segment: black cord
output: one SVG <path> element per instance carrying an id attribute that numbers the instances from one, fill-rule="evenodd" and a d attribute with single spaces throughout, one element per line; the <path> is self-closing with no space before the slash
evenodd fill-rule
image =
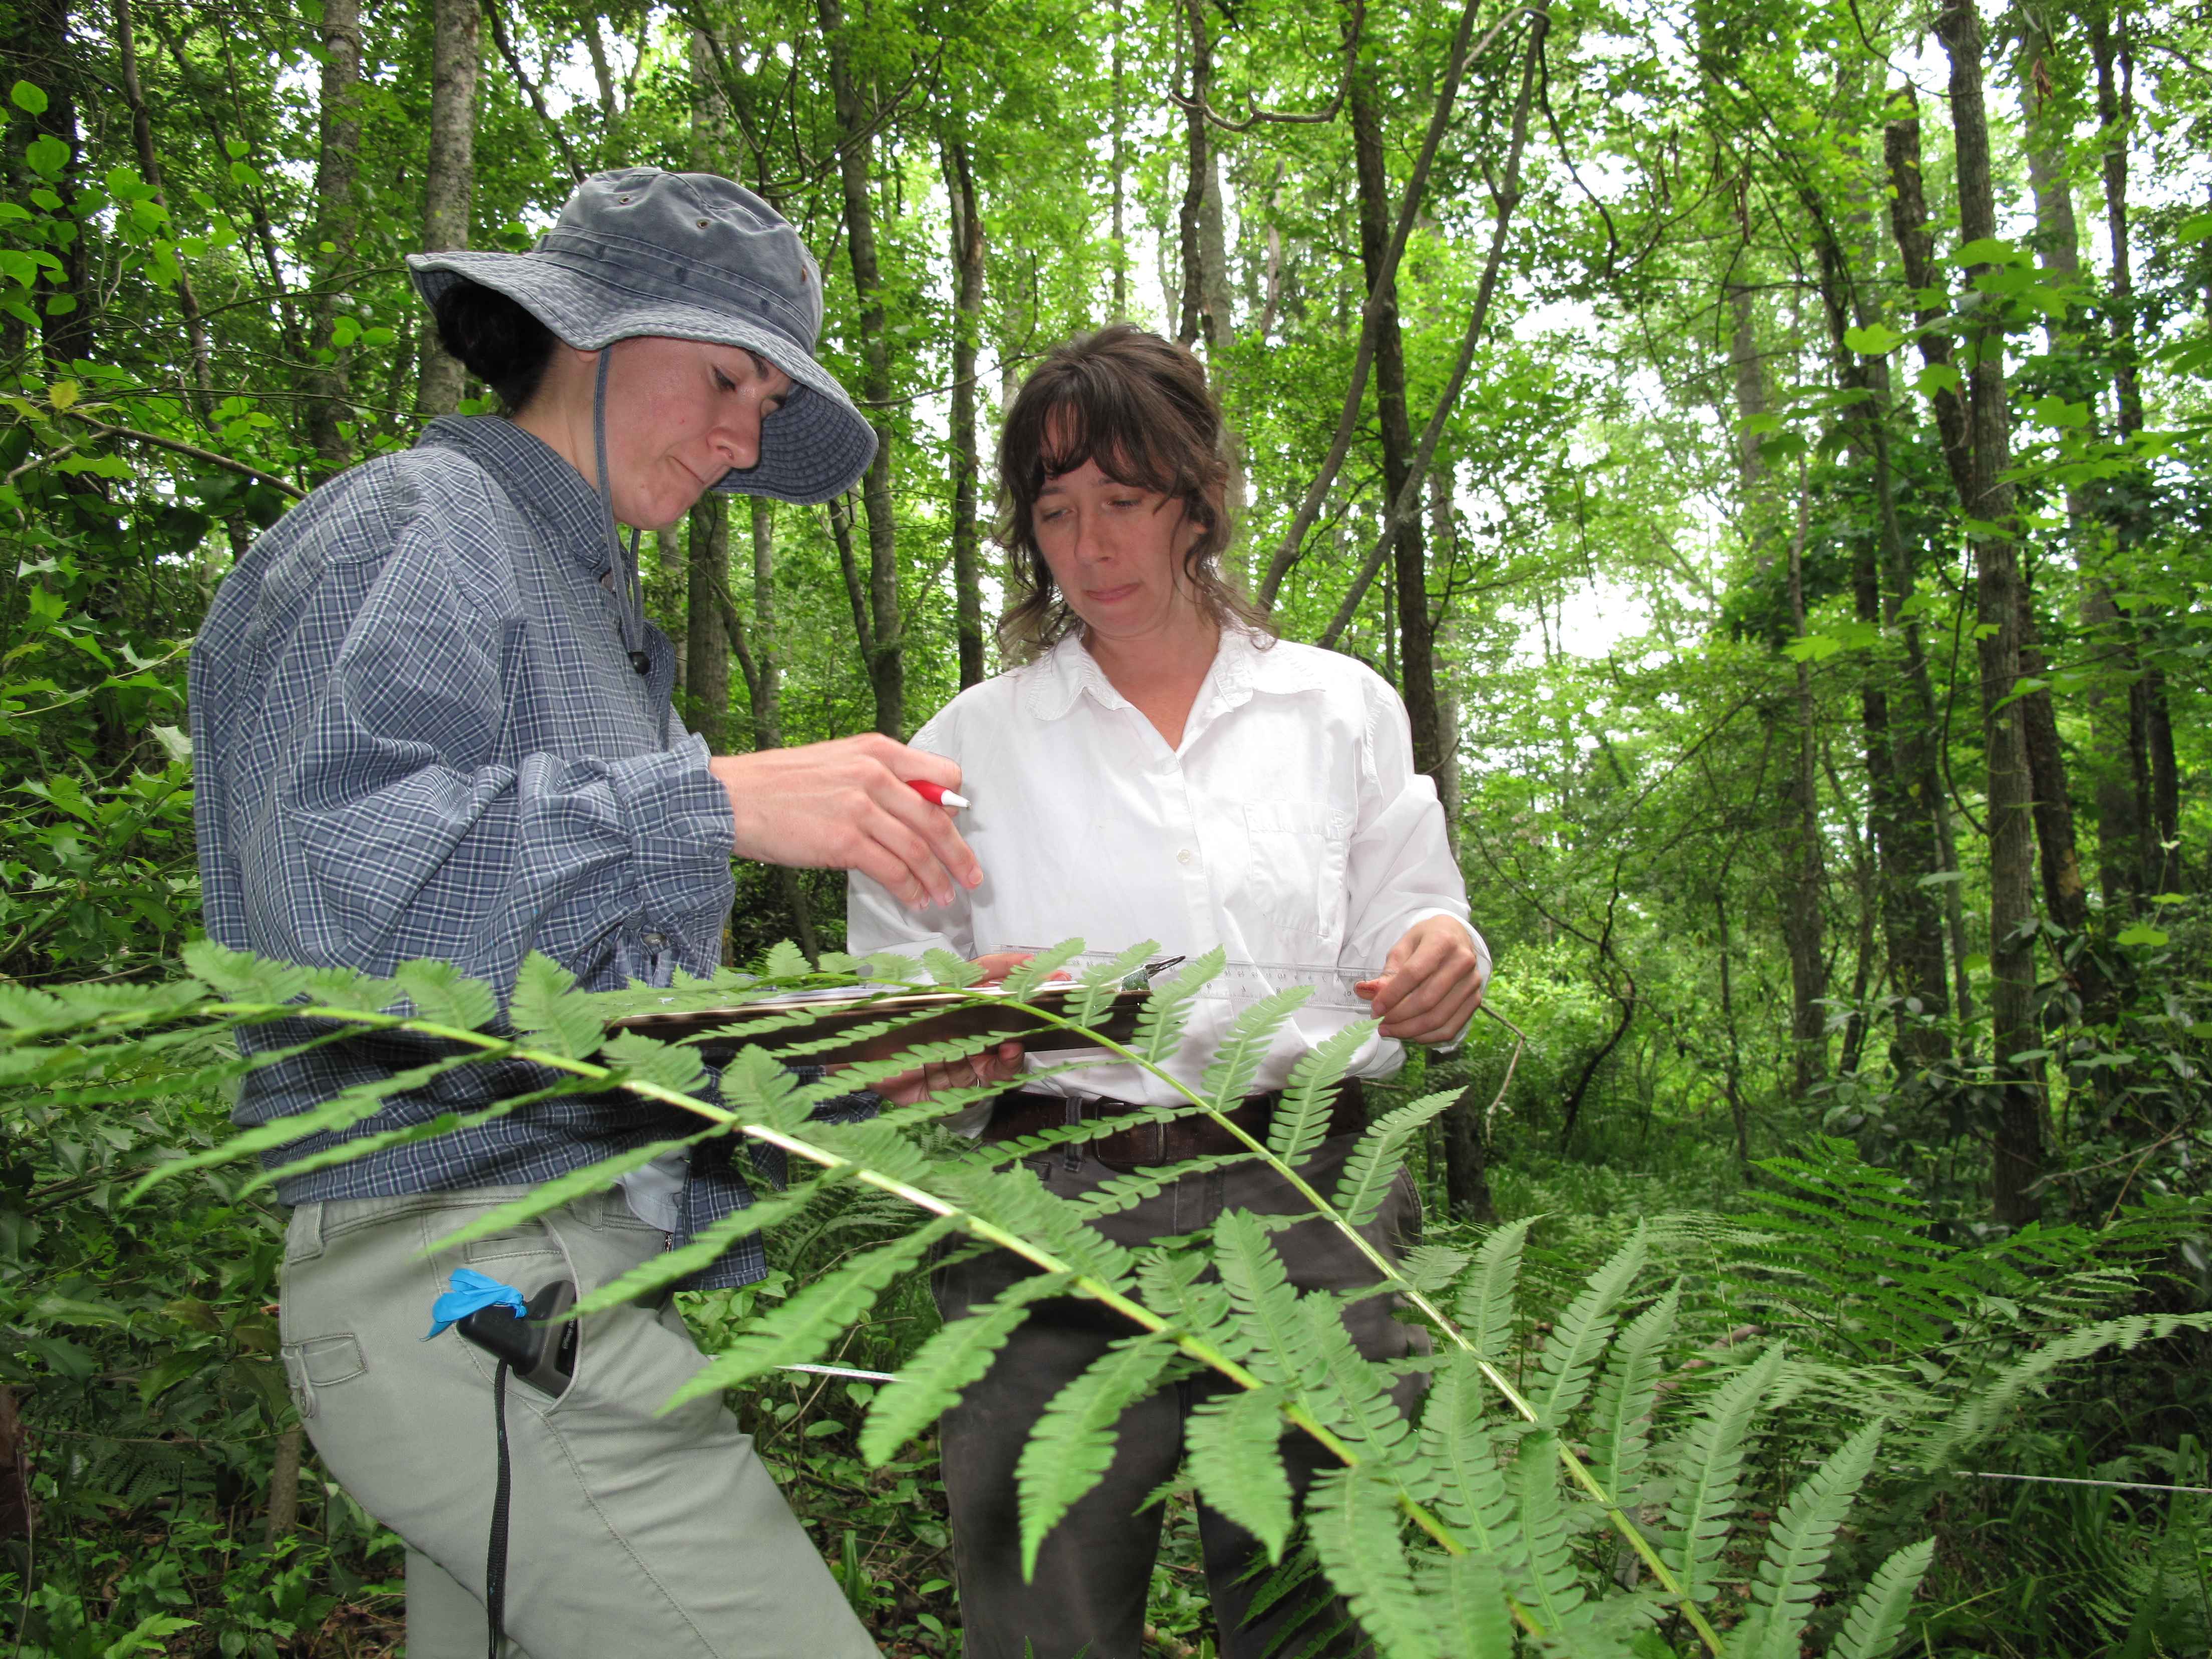
<path id="1" fill-rule="evenodd" d="M 509 1364 L 502 1358 L 497 1365 L 495 1381 L 495 1417 L 497 1448 L 496 1475 L 485 1574 L 485 1597 L 489 1626 L 489 1659 L 499 1659 L 504 1644 L 503 1608 L 507 1561 L 511 1474 L 505 1396 Z"/>

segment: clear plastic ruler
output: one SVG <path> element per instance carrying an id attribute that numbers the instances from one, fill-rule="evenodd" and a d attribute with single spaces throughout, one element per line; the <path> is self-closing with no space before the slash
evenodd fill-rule
<path id="1" fill-rule="evenodd" d="M 1369 1000 L 1357 994 L 1353 987 L 1381 974 L 1335 964 L 1266 963 L 1231 960 L 1199 993 L 1200 997 L 1249 1004 L 1276 992 L 1296 986 L 1311 987 L 1314 994 L 1305 1006 L 1369 1012 Z M 1155 983 L 1173 976 L 1190 958 L 1164 954 L 1147 962 L 1132 979 L 1151 978 Z M 1119 952 L 1085 951 L 1066 964 L 1071 973 L 1113 961 Z M 1044 947 L 1030 945 L 994 945 L 988 954 L 1006 952 L 1041 955 Z"/>

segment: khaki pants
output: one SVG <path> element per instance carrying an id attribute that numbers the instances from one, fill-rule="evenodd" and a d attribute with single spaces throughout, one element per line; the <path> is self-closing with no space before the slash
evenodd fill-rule
<path id="1" fill-rule="evenodd" d="M 1137 1659 L 1163 1515 L 1153 1497 L 1182 1463 L 1184 1424 L 1193 1407 L 1228 1385 L 1206 1373 L 1161 1390 L 1128 1407 L 1117 1422 L 1117 1450 L 1104 1478 L 1042 1541 L 1033 1582 L 1023 1582 L 1015 1468 L 1030 1431 L 1054 1395 L 1134 1328 L 1094 1303 L 1057 1298 L 1038 1303 L 983 1376 L 942 1419 L 942 1470 L 951 1510 L 966 1659 Z M 1256 1595 L 1271 1571 L 1259 1541 L 1202 1502 L 1197 1516 L 1202 1554 L 1224 1659 L 1291 1659 L 1364 1651 L 1340 1600 L 1315 1611 L 1310 1586 L 1254 1611 Z M 1092 1224 L 1115 1242 L 1133 1247 L 1210 1225 L 1227 1209 L 1285 1214 L 1310 1208 L 1293 1189 L 1262 1165 L 1247 1164 L 1182 1178 L 1155 1196 Z M 1373 1265 L 1333 1226 L 1319 1219 L 1287 1227 L 1274 1238 L 1291 1285 L 1301 1290 L 1351 1291 L 1378 1281 Z M 989 1301 L 1032 1270 L 1011 1253 L 994 1252 L 939 1268 L 933 1286 L 946 1322 Z M 1397 1298 L 1378 1295 L 1350 1304 L 1343 1317 L 1355 1345 L 1370 1360 L 1429 1352 L 1426 1331 L 1394 1319 Z M 1403 1170 L 1364 1236 L 1389 1258 L 1419 1241 L 1420 1200 Z M 1028 1160 L 1057 1196 L 1079 1200 L 1115 1174 L 1085 1152 L 1069 1149 Z M 1295 1494 L 1301 1498 L 1316 1474 L 1336 1462 L 1304 1433 L 1288 1432 L 1280 1443 Z M 1330 1193 L 1359 1136 L 1327 1139 L 1300 1173 L 1322 1194 Z M 1424 1385 L 1414 1375 L 1392 1390 L 1401 1409 L 1411 1411 Z"/>
<path id="2" fill-rule="evenodd" d="M 505 1618 L 510 1659 L 859 1659 L 878 1652 L 728 1410 L 713 1396 L 660 1415 L 660 1407 L 705 1362 L 677 1312 L 628 1305 L 583 1322 L 573 1382 L 558 1401 L 510 1378 L 507 1409 L 513 1476 Z M 485 1647 L 484 1571 L 495 1470 L 492 1358 L 453 1330 L 426 1342 L 432 1304 L 456 1267 L 468 1266 L 529 1293 L 564 1277 L 588 1293 L 659 1252 L 665 1240 L 615 1196 L 589 1196 L 526 1226 L 427 1258 L 426 1245 L 528 1189 L 503 1188 L 301 1205 L 288 1233 L 282 1316 L 283 1362 L 308 1435 L 328 1468 L 368 1511 L 404 1539 L 410 1659 L 477 1659 Z"/>

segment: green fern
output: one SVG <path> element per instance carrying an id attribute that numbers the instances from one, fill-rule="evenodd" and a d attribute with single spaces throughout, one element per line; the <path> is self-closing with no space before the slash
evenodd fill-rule
<path id="1" fill-rule="evenodd" d="M 1489 1383 L 1480 1376 L 1470 1355 L 1456 1351 L 1445 1354 L 1438 1366 L 1421 1416 L 1416 1490 L 1433 1504 L 1457 1535 L 1480 1554 L 1500 1555 L 1508 1548 L 1512 1501 L 1484 1416 Z"/>
<path id="2" fill-rule="evenodd" d="M 1177 1052 L 1197 992 L 1220 973 L 1226 962 L 1225 951 L 1218 946 L 1188 964 L 1170 980 L 1155 985 L 1139 1013 L 1133 1048 L 1141 1059 L 1156 1065 L 1165 1065 Z"/>
<path id="3" fill-rule="evenodd" d="M 1624 1507 L 1632 1507 L 1647 1460 L 1661 1365 L 1674 1328 L 1681 1300 L 1679 1282 L 1627 1327 L 1616 1342 L 1594 1407 L 1591 1432 L 1593 1473 L 1601 1486 Z"/>
<path id="4" fill-rule="evenodd" d="M 1677 1490 L 1667 1519 L 1675 1536 L 1676 1552 L 1670 1563 L 1686 1592 L 1696 1601 L 1708 1600 L 1716 1593 L 1711 1573 L 1726 1539 L 1737 1502 L 1747 1447 L 1755 1432 L 1759 1410 L 1781 1369 L 1784 1349 L 1779 1342 L 1768 1347 L 1758 1359 L 1724 1382 L 1683 1441 L 1674 1470 Z"/>
<path id="5" fill-rule="evenodd" d="M 1589 1278 L 1584 1289 L 1557 1319 L 1545 1345 L 1538 1382 L 1531 1393 L 1539 1425 L 1558 1428 L 1588 1394 L 1596 1360 L 1610 1340 L 1617 1325 L 1617 1306 L 1642 1270 L 1648 1253 L 1644 1230 L 1639 1225 L 1630 1239 Z"/>
<path id="6" fill-rule="evenodd" d="M 1221 1218 L 1215 1228 L 1216 1264 L 1239 1318 L 1237 1355 L 1263 1381 L 1299 1388 L 1311 1368 L 1308 1344 L 1311 1330 L 1271 1238 L 1255 1217 L 1246 1212 L 1231 1210 Z"/>
<path id="7" fill-rule="evenodd" d="M 1315 1045 L 1294 1064 L 1282 1097 L 1270 1120 L 1267 1141 L 1270 1152 L 1293 1169 L 1310 1158 L 1326 1137 L 1335 1093 L 1354 1054 L 1377 1027 L 1377 1022 L 1362 1018 Z"/>
<path id="8" fill-rule="evenodd" d="M 1527 1237 L 1538 1218 L 1530 1217 L 1496 1228 L 1486 1236 L 1476 1254 L 1474 1267 L 1462 1284 L 1455 1307 L 1455 1321 L 1476 1354 L 1493 1364 L 1504 1357 L 1513 1334 L 1518 1281 Z"/>
<path id="9" fill-rule="evenodd" d="M 1158 942 L 1148 939 L 1130 946 L 1107 962 L 1088 969 L 1077 978 L 1080 991 L 1064 1006 L 1062 1014 L 1080 1026 L 1095 1026 L 1122 988 L 1123 981 L 1159 951 Z"/>
<path id="10" fill-rule="evenodd" d="M 1561 1470 L 1556 1438 L 1549 1431 L 1538 1431 L 1525 1437 L 1511 1468 L 1507 1486 L 1515 1503 L 1520 1559 L 1509 1583 L 1548 1632 L 1563 1633 L 1571 1626 L 1588 1594 L 1575 1571 L 1559 1483 Z"/>
<path id="11" fill-rule="evenodd" d="M 1421 1592 L 1431 1610 L 1435 1652 L 1439 1659 L 1513 1659 L 1515 1646 L 1513 1626 L 1504 1580 L 1496 1562 L 1485 1556 L 1435 1557 L 1425 1563 L 1419 1578 Z"/>
<path id="12" fill-rule="evenodd" d="M 1407 1556 L 1401 1542 L 1397 1491 L 1387 1478 L 1363 1468 L 1328 1471 L 1316 1480 L 1309 1504 L 1307 1526 L 1316 1550 L 1334 1586 L 1346 1599 L 1364 1634 L 1388 1659 L 1433 1659 L 1434 1626 L 1416 1587 Z"/>
<path id="13" fill-rule="evenodd" d="M 1730 1643 L 1732 1659 L 1798 1659 L 1802 1632 L 1838 1531 L 1850 1510 L 1872 1464 L 1884 1429 L 1878 1420 L 1858 1430 L 1790 1494 L 1771 1527 L 1763 1559 L 1757 1571 L 1751 1612 Z"/>
<path id="14" fill-rule="evenodd" d="M 1902 1547 L 1887 1559 L 1849 1607 L 1839 1635 L 1830 1650 L 1829 1659 L 1887 1659 L 1904 1628 L 1914 1595 L 1932 1560 L 1936 1540 L 1929 1539 Z"/>
<path id="15" fill-rule="evenodd" d="M 1105 1355 L 1056 1393 L 1031 1431 L 1016 1467 L 1016 1481 L 1020 1517 L 1023 1570 L 1025 1581 L 1034 1575 L 1036 1555 L 1044 1538 L 1074 1504 L 1094 1488 L 1109 1467 L 1117 1444 L 1116 1423 L 1126 1408 L 1151 1392 L 1176 1354 L 1172 1343 L 1149 1334 L 1115 1341 Z"/>
<path id="16" fill-rule="evenodd" d="M 1062 1293 L 1072 1276 L 1062 1272 L 1019 1279 L 984 1308 L 941 1327 L 918 1349 L 896 1376 L 872 1401 L 859 1443 L 861 1454 L 873 1466 L 888 1462 L 905 1443 L 957 1401 L 963 1391 L 984 1374 L 1037 1300 Z"/>
<path id="17" fill-rule="evenodd" d="M 1026 963 L 1017 966 L 1004 977 L 1000 993 L 1009 1000 L 1028 1000 L 1032 994 L 1085 949 L 1083 939 L 1073 938 L 1035 955 Z"/>
<path id="18" fill-rule="evenodd" d="M 1277 991 L 1243 1008 L 1233 1019 L 1202 1074 L 1197 1092 L 1208 1107 L 1218 1113 L 1231 1112 L 1250 1093 L 1260 1066 L 1267 1058 L 1285 1024 L 1313 994 L 1313 987 L 1299 985 Z"/>
<path id="19" fill-rule="evenodd" d="M 1413 1139 L 1428 1122 L 1454 1103 L 1463 1091 L 1449 1090 L 1425 1096 L 1393 1111 L 1369 1126 L 1346 1164 L 1332 1201 L 1348 1225 L 1364 1226 L 1375 1218 L 1402 1166 Z"/>
<path id="20" fill-rule="evenodd" d="M 1236 1390 L 1206 1401 L 1192 1412 L 1186 1423 L 1186 1451 L 1191 1476 L 1206 1503 L 1262 1542 L 1272 1562 L 1279 1562 L 1293 1526 L 1292 1492 L 1280 1453 L 1283 1395 L 1273 1386 L 1252 1390 Z"/>

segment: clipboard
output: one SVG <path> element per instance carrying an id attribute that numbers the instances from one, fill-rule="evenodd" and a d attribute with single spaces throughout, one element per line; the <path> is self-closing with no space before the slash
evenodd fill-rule
<path id="1" fill-rule="evenodd" d="M 898 992 L 828 999 L 808 997 L 769 999 L 739 1006 L 637 1013 L 615 1020 L 609 1030 L 633 1031 L 664 1042 L 690 1043 L 710 1060 L 726 1060 L 750 1042 L 770 1050 L 805 1042 L 807 1064 L 882 1060 L 923 1043 L 972 1039 L 978 1050 L 1009 1038 L 1022 1041 L 1030 1053 L 1095 1049 L 1097 1044 L 1019 1007 L 974 994 Z M 1127 1043 L 1135 1034 L 1139 1012 L 1152 994 L 1150 988 L 1121 988 L 1088 1028 L 1111 1041 Z M 1059 1013 L 1081 996 L 1080 985 L 1050 982 L 1030 994 L 1029 1003 Z M 812 1047 L 847 1031 L 854 1034 L 848 1045 Z M 870 1030 L 890 1019 L 902 1022 L 894 1030 Z M 751 1029 L 770 1021 L 781 1022 L 774 1030 Z"/>

